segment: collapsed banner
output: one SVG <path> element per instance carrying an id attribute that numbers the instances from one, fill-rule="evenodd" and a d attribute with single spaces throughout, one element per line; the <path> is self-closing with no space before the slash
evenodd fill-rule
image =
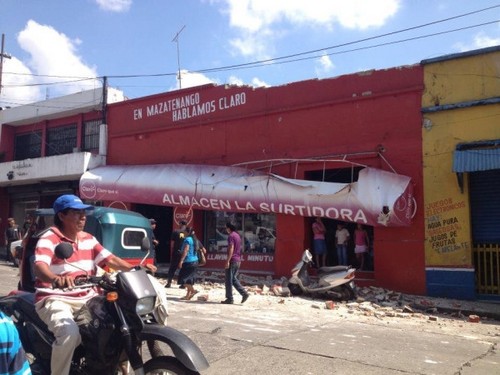
<path id="1" fill-rule="evenodd" d="M 415 211 L 412 187 L 409 177 L 373 168 L 360 169 L 358 180 L 351 183 L 335 183 L 285 178 L 277 175 L 238 167 L 183 164 L 159 164 L 161 165 L 104 166 L 85 172 L 80 179 L 80 194 L 83 199 L 98 201 L 118 201 L 156 205 L 189 207 L 193 209 L 226 211 L 233 212 L 270 213 L 310 217 L 321 217 L 376 226 L 409 226 Z"/>

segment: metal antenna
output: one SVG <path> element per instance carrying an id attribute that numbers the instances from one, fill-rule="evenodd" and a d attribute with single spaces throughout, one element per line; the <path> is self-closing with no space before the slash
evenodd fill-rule
<path id="1" fill-rule="evenodd" d="M 180 90 L 182 88 L 181 81 L 181 75 L 180 62 L 179 43 L 179 38 L 180 34 L 184 29 L 186 26 L 184 25 L 176 34 L 172 41 L 173 42 L 175 42 L 177 46 L 177 54 L 178 70 L 178 74 L 179 86 Z"/>
<path id="2" fill-rule="evenodd" d="M 2 34 L 1 41 L 0 61 L 0 92 L 1 94 L 2 84 L 3 63 L 3 58 L 6 58 L 11 59 L 11 55 L 4 53 L 4 48 L 5 36 L 6 35 Z"/>

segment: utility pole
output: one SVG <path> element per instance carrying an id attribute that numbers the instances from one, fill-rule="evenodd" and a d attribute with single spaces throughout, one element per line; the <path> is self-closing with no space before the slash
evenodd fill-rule
<path id="1" fill-rule="evenodd" d="M 172 42 L 175 42 L 177 45 L 177 54 L 178 70 L 178 74 L 179 86 L 180 90 L 182 88 L 181 79 L 180 59 L 179 46 L 179 38 L 180 34 L 184 29 L 186 26 L 184 25 L 177 33 L 173 39 Z"/>
<path id="2" fill-rule="evenodd" d="M 5 40 L 5 36 L 2 32 L 1 42 L 0 61 L 0 92 L 1 94 L 2 84 L 3 65 L 3 59 L 6 58 L 11 59 L 11 55 L 4 53 L 4 46 Z"/>

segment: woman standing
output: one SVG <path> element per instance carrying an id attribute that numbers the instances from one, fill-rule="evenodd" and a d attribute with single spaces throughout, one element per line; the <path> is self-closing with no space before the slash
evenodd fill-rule
<path id="1" fill-rule="evenodd" d="M 186 227 L 186 237 L 184 240 L 181 248 L 182 250 L 178 267 L 180 269 L 178 281 L 179 284 L 184 286 L 186 290 L 186 295 L 180 299 L 182 300 L 191 300 L 198 292 L 194 287 L 198 265 L 198 258 L 196 248 L 198 245 L 198 241 L 195 235 L 193 227 Z"/>
<path id="2" fill-rule="evenodd" d="M 359 269 L 362 270 L 364 269 L 364 264 L 365 254 L 367 253 L 369 246 L 369 239 L 367 231 L 364 229 L 363 225 L 358 223 L 356 228 L 354 232 L 355 248 L 355 252 L 357 260 L 359 265 Z"/>
<path id="3" fill-rule="evenodd" d="M 326 229 L 320 217 L 316 217 L 312 225 L 313 237 L 313 246 L 315 257 L 316 262 L 316 266 L 319 268 L 326 265 L 326 260 L 327 250 L 326 241 L 325 237 Z"/>

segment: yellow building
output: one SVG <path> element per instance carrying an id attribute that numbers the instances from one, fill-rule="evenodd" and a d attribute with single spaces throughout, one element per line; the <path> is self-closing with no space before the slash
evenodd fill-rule
<path id="1" fill-rule="evenodd" d="M 422 61 L 425 87 L 422 100 L 423 125 L 422 129 L 423 151 L 426 280 L 428 295 L 470 299 L 487 296 L 500 299 L 500 105 L 500 46 L 489 48 Z"/>

